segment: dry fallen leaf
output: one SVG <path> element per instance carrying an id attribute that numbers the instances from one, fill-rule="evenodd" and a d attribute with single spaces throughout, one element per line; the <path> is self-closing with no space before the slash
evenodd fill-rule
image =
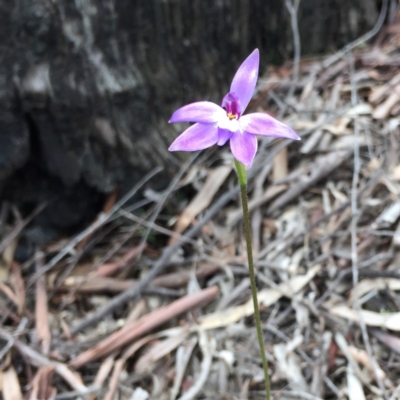
<path id="1" fill-rule="evenodd" d="M 98 370 L 95 378 L 93 382 L 93 387 L 97 388 L 101 388 L 106 380 L 109 376 L 114 365 L 115 357 L 114 355 L 111 355 L 104 359 L 104 360 L 101 364 L 99 369 Z M 95 395 L 89 395 L 88 398 L 90 400 L 95 400 L 97 396 Z"/>
<path id="2" fill-rule="evenodd" d="M 185 343 L 179 347 L 176 353 L 175 374 L 174 383 L 173 387 L 171 391 L 170 398 L 171 400 L 175 400 L 179 393 L 186 369 L 194 349 L 198 342 L 198 336 L 191 338 Z"/>
<path id="3" fill-rule="evenodd" d="M 126 326 L 112 334 L 95 346 L 84 352 L 70 362 L 71 366 L 78 368 L 89 362 L 109 354 L 113 351 L 126 345 L 138 337 L 177 316 L 196 307 L 203 306 L 214 299 L 217 295 L 219 291 L 217 287 L 213 286 L 195 294 L 183 297 L 166 306 L 159 308 L 135 322 Z"/>
<path id="4" fill-rule="evenodd" d="M 348 348 L 350 353 L 354 359 L 356 361 L 360 364 L 367 368 L 368 371 L 370 375 L 371 379 L 374 379 L 374 368 L 378 375 L 378 378 L 383 381 L 386 379 L 386 374 L 383 370 L 375 360 L 371 360 L 366 351 L 363 349 L 356 348 L 355 346 L 349 345 Z M 375 365 L 371 365 L 371 362 L 374 362 Z"/>
<path id="5" fill-rule="evenodd" d="M 185 340 L 189 333 L 188 329 L 182 330 L 182 332 L 174 335 L 160 342 L 154 346 L 138 359 L 135 366 L 135 372 L 139 374 L 143 373 L 151 369 L 152 366 L 155 362 L 171 352 L 180 345 Z"/>
<path id="6" fill-rule="evenodd" d="M 351 364 L 348 364 L 347 369 L 347 385 L 349 400 L 366 400 L 366 399 L 362 386 L 361 382 L 355 374 L 353 368 Z"/>
<path id="7" fill-rule="evenodd" d="M 198 329 L 199 339 L 199 346 L 202 352 L 202 361 L 200 366 L 200 370 L 198 378 L 190 388 L 190 389 L 181 396 L 178 400 L 190 400 L 194 399 L 206 383 L 209 374 L 211 369 L 213 355 L 216 349 L 216 339 L 213 337 L 209 337 L 205 331 L 201 329 Z"/>
<path id="8" fill-rule="evenodd" d="M 47 298 L 46 281 L 44 275 L 39 275 L 36 281 L 36 291 L 35 314 L 35 322 L 37 338 L 40 344 L 42 351 L 43 355 L 48 355 L 50 349 L 51 339 L 51 335 L 49 323 L 49 317 L 48 313 Z M 43 265 L 42 255 L 37 255 L 37 273 L 40 273 L 40 270 Z"/>
<path id="9" fill-rule="evenodd" d="M 295 347 L 293 347 L 292 342 L 289 342 L 284 344 L 278 344 L 274 346 L 274 354 L 276 358 L 280 374 L 287 380 L 294 389 L 300 391 L 305 392 L 309 391 L 308 385 L 303 375 L 299 359 L 295 353 L 294 354 Z M 296 345 L 296 347 L 301 344 L 299 341 Z"/>
<path id="10" fill-rule="evenodd" d="M 10 267 L 10 282 L 14 290 L 17 299 L 18 313 L 22 315 L 25 305 L 25 284 L 21 272 L 21 268 L 19 264 L 15 262 L 13 262 Z"/>
<path id="11" fill-rule="evenodd" d="M 57 392 L 56 388 L 52 386 L 52 382 L 54 373 L 54 367 L 42 367 L 38 369 L 38 370 L 33 380 L 31 394 L 30 392 L 29 400 L 54 400 L 56 396 Z"/>
<path id="12" fill-rule="evenodd" d="M 150 398 L 150 394 L 146 391 L 143 389 L 139 387 L 140 388 L 136 388 L 133 393 L 129 400 L 147 400 Z"/>
<path id="13" fill-rule="evenodd" d="M 339 317 L 347 319 L 355 322 L 359 322 L 359 318 L 361 317 L 366 325 L 370 326 L 379 327 L 390 329 L 396 331 L 400 331 L 400 312 L 396 313 L 378 313 L 370 311 L 364 310 L 359 311 L 359 312 L 344 305 L 329 307 L 327 304 L 330 313 Z"/>
<path id="14" fill-rule="evenodd" d="M 232 169 L 232 165 L 223 165 L 211 171 L 208 176 L 205 183 L 201 189 L 179 217 L 176 223 L 174 231 L 176 233 L 182 233 L 194 220 L 197 216 L 209 206 L 214 196 L 226 179 Z M 169 246 L 173 245 L 176 241 L 178 239 L 172 235 L 169 242 Z"/>
<path id="15" fill-rule="evenodd" d="M 284 148 L 283 150 L 278 153 L 275 157 L 273 161 L 273 182 L 276 182 L 281 180 L 285 178 L 288 174 L 288 152 L 287 148 Z"/>
<path id="16" fill-rule="evenodd" d="M 13 345 L 24 358 L 26 360 L 33 366 L 40 368 L 41 367 L 54 367 L 55 373 L 59 375 L 69 386 L 75 390 L 83 393 L 87 393 L 87 388 L 83 383 L 82 379 L 79 374 L 73 371 L 64 364 L 63 363 L 50 360 L 29 346 L 19 340 L 15 339 L 9 332 L 5 330 L 0 328 L 0 337 L 5 340 L 12 341 Z"/>
<path id="17" fill-rule="evenodd" d="M 376 329 L 371 329 L 371 334 L 391 349 L 397 353 L 400 354 L 400 338 L 397 336 L 387 332 Z"/>
<path id="18" fill-rule="evenodd" d="M 383 103 L 376 107 L 376 108 L 373 113 L 373 117 L 376 119 L 384 119 L 388 118 L 391 112 L 391 111 L 400 100 L 400 85 L 399 85 L 395 87 L 393 92 L 389 95 Z"/>
<path id="19" fill-rule="evenodd" d="M 349 304 L 352 305 L 362 297 L 368 293 L 375 290 L 382 290 L 387 289 L 391 290 L 396 291 L 400 290 L 400 279 L 390 278 L 379 278 L 377 279 L 364 279 L 357 284 L 351 291 L 349 300 Z"/>
<path id="20" fill-rule="evenodd" d="M 304 275 L 298 275 L 292 278 L 288 281 L 281 284 L 275 289 L 264 289 L 258 293 L 258 298 L 260 306 L 267 307 L 271 306 L 283 296 L 292 296 L 297 293 L 306 285 L 310 282 L 320 270 L 322 266 L 318 265 L 312 268 Z M 237 322 L 243 318 L 254 314 L 253 301 L 251 297 L 245 304 L 206 315 L 200 318 L 200 326 L 204 329 L 212 329 L 224 327 Z"/>
<path id="21" fill-rule="evenodd" d="M 17 374 L 13 366 L 10 366 L 2 372 L 3 381 L 2 384 L 2 394 L 4 400 L 23 400 L 23 396 Z"/>

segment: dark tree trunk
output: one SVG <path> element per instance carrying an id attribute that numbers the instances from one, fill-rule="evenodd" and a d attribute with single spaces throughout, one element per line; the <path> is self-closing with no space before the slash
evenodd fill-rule
<path id="1" fill-rule="evenodd" d="M 26 211 L 44 200 L 55 199 L 41 216 L 39 225 L 56 229 L 73 227 L 93 217 L 105 194 L 126 181 L 133 183 L 146 172 L 160 164 L 167 166 L 166 177 L 174 171 L 176 156 L 168 153 L 166 148 L 177 132 L 166 123 L 174 108 L 187 102 L 203 99 L 216 100 L 225 91 L 237 66 L 256 47 L 260 47 L 263 67 L 269 62 L 279 62 L 290 55 L 292 39 L 288 15 L 283 0 L 56 0 L 3 0 L 0 4 L 0 183 L 3 199 L 8 199 Z M 302 0 L 299 16 L 303 54 L 317 54 L 341 46 L 371 28 L 377 19 L 377 0 Z M 39 241 L 48 240 L 38 235 L 34 238 Z"/>

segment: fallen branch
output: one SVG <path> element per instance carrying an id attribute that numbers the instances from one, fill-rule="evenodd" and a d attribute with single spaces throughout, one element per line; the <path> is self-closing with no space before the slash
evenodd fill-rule
<path id="1" fill-rule="evenodd" d="M 108 355 L 114 351 L 128 344 L 147 332 L 177 316 L 196 307 L 199 307 L 212 301 L 217 295 L 219 291 L 217 287 L 213 286 L 195 294 L 186 296 L 166 306 L 160 308 L 143 317 L 131 324 L 129 324 L 111 335 L 92 348 L 82 353 L 70 362 L 70 365 L 75 368 L 79 368 L 88 363 L 101 357 Z"/>

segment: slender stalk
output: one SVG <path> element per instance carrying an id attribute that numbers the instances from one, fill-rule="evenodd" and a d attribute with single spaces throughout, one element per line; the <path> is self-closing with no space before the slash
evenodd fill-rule
<path id="1" fill-rule="evenodd" d="M 271 396 L 271 392 L 268 368 L 268 363 L 265 352 L 262 333 L 260 313 L 259 309 L 255 274 L 252 249 L 250 218 L 248 209 L 247 190 L 247 178 L 245 166 L 235 159 L 235 165 L 237 172 L 240 187 L 243 212 L 245 234 L 247 247 L 247 253 L 252 294 L 254 308 L 254 312 L 257 334 L 261 357 L 262 359 L 264 373 L 266 400 L 270 400 Z"/>

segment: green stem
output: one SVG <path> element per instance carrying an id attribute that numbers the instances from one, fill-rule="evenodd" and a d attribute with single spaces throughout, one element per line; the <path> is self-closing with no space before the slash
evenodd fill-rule
<path id="1" fill-rule="evenodd" d="M 260 351 L 263 365 L 265 384 L 266 399 L 270 400 L 271 392 L 268 370 L 268 362 L 266 357 L 263 339 L 260 314 L 257 293 L 255 272 L 253 259 L 250 222 L 250 218 L 248 209 L 247 192 L 247 178 L 245 166 L 234 159 L 241 191 L 241 196 L 243 212 L 245 233 L 247 248 L 247 253 L 252 294 L 254 309 L 254 313 L 257 333 Z"/>

